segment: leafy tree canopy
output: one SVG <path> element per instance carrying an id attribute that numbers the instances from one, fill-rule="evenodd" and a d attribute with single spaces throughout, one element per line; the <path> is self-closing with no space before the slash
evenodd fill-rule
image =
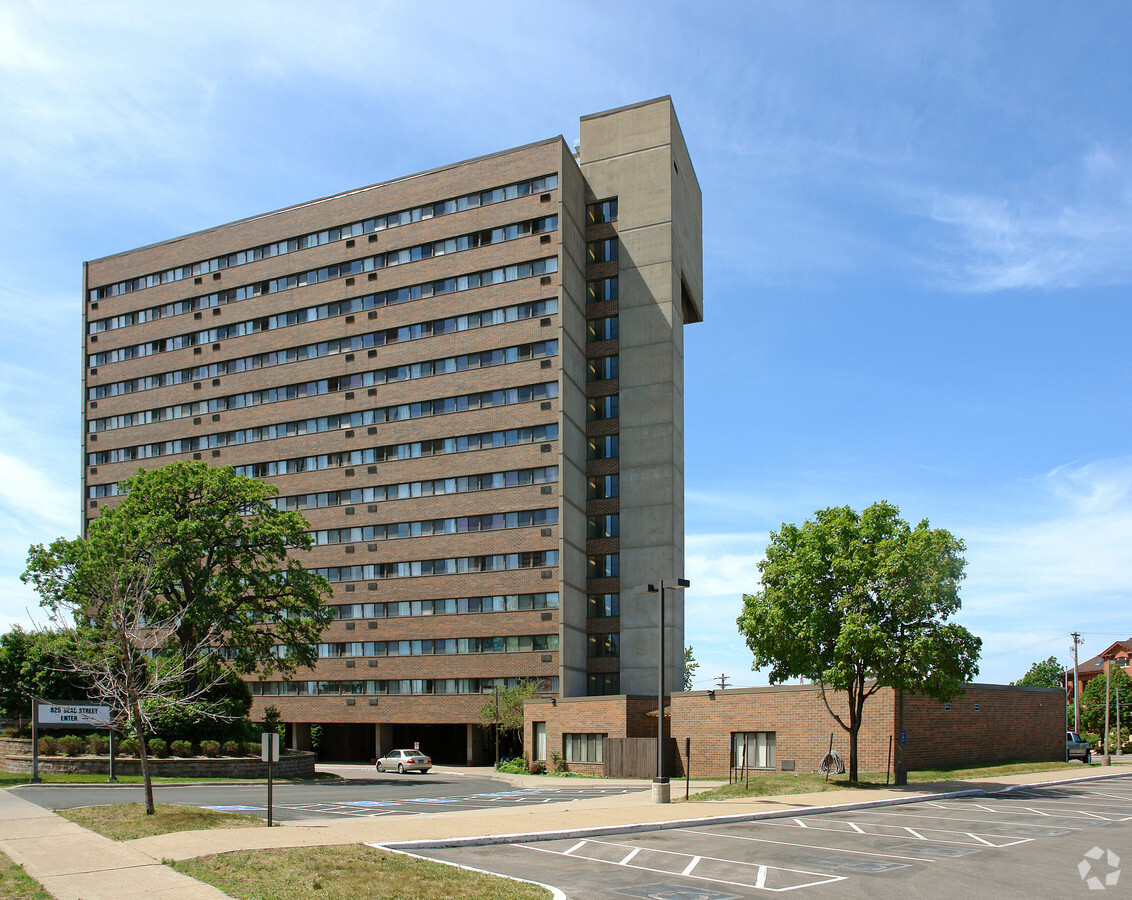
<path id="1" fill-rule="evenodd" d="M 1012 684 L 1020 686 L 1058 688 L 1065 688 L 1065 670 L 1054 655 L 1045 660 L 1034 662 L 1022 678 Z"/>
<path id="2" fill-rule="evenodd" d="M 106 570 L 106 560 L 120 557 L 123 547 L 137 548 L 142 555 L 138 562 L 151 572 L 154 595 L 163 603 L 152 612 L 156 617 L 177 610 L 176 643 L 184 654 L 199 646 L 202 638 L 219 624 L 232 655 L 229 663 L 244 675 L 258 671 L 293 672 L 297 666 L 315 663 L 317 641 L 332 616 L 321 600 L 330 594 L 326 580 L 304 568 L 298 557 L 312 545 L 302 514 L 277 510 L 270 499 L 277 489 L 258 480 L 236 475 L 231 468 L 212 467 L 202 462 L 176 462 L 154 471 L 141 470 L 121 484 L 125 492 L 120 502 L 90 522 L 86 538 L 64 539 L 31 547 L 23 580 L 32 584 L 52 611 L 67 606 L 81 611 L 85 598 L 96 595 Z M 288 648 L 285 654 L 275 652 L 276 643 Z M 197 672 L 190 659 L 185 673 Z"/>
<path id="3" fill-rule="evenodd" d="M 695 660 L 693 648 L 690 646 L 686 646 L 684 651 L 683 666 L 683 690 L 688 691 L 692 690 L 695 673 L 699 667 L 699 663 Z"/>
<path id="4" fill-rule="evenodd" d="M 542 685 L 538 679 L 520 679 L 516 684 L 500 688 L 491 695 L 491 699 L 483 705 L 480 711 L 480 721 L 485 725 L 497 725 L 502 732 L 521 732 L 524 722 L 524 713 L 523 708 L 525 701 L 538 694 Z"/>
<path id="5" fill-rule="evenodd" d="M 1119 693 L 1120 724 L 1123 735 L 1132 732 L 1132 679 L 1117 664 L 1110 664 L 1109 681 L 1109 724 L 1112 729 L 1117 728 L 1117 694 Z M 1100 733 L 1104 730 L 1105 711 L 1106 679 L 1103 671 L 1089 680 L 1081 693 L 1080 704 L 1081 727 L 1085 732 Z"/>
<path id="6" fill-rule="evenodd" d="M 8 718 L 31 718 L 31 696 L 49 700 L 76 701 L 88 699 L 90 687 L 73 672 L 67 662 L 74 649 L 74 634 L 69 630 L 28 632 L 17 626 L 12 631 L 0 636 L 0 711 Z"/>
<path id="7" fill-rule="evenodd" d="M 744 597 L 744 607 L 737 624 L 754 656 L 753 669 L 769 667 L 772 684 L 803 676 L 819 684 L 827 708 L 850 737 L 850 779 L 857 780 L 857 741 L 865 700 L 882 687 L 903 689 L 942 700 L 953 698 L 976 673 L 981 640 L 960 625 L 946 621 L 960 609 L 959 586 L 965 572 L 964 543 L 943 529 L 931 529 L 926 519 L 913 528 L 900 518 L 898 508 L 882 500 L 859 513 L 846 506 L 819 510 L 801 526 L 785 524 L 772 535 L 760 567 L 762 590 Z M 837 713 L 829 703 L 828 690 L 847 694 L 848 714 Z"/>

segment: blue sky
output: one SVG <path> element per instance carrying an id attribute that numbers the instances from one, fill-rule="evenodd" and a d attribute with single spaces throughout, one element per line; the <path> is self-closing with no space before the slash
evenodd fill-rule
<path id="1" fill-rule="evenodd" d="M 966 539 L 969 562 L 961 621 L 985 639 L 980 681 L 1010 681 L 1050 654 L 1068 662 L 1069 631 L 1084 632 L 1086 657 L 1132 632 L 1132 369 L 1129 347 L 1132 270 L 1132 66 L 1125 48 L 1132 11 L 1126 3 L 675 2 L 409 3 L 34 3 L 0 0 L 0 426 L 0 627 L 36 618 L 36 598 L 18 580 L 29 544 L 78 532 L 81 262 L 279 207 L 559 134 L 574 141 L 580 115 L 666 94 L 673 96 L 704 194 L 705 321 L 686 331 L 687 635 L 701 664 L 697 685 L 766 683 L 734 629 L 743 593 L 757 590 L 757 564 L 770 530 L 830 505 L 864 506 L 883 498 Z"/>

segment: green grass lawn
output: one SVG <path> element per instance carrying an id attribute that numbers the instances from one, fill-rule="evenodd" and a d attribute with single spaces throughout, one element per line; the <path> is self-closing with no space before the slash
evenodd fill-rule
<path id="1" fill-rule="evenodd" d="M 886 787 L 884 774 L 861 773 L 858 782 L 850 782 L 847 774 L 831 775 L 827 781 L 824 775 L 807 773 L 790 774 L 777 772 L 750 776 L 749 785 L 743 782 L 727 784 L 693 795 L 690 800 L 716 800 L 733 798 L 773 796 L 836 790 L 864 790 Z M 972 779 L 1063 770 L 1070 766 L 1090 770 L 1096 765 L 1085 766 L 1060 762 L 1033 762 L 1019 761 L 987 766 L 915 771 L 908 773 L 908 784 L 948 783 L 961 782 Z"/>
<path id="2" fill-rule="evenodd" d="M 178 871 L 214 886 L 240 900 L 345 900 L 362 897 L 372 900 L 542 900 L 551 896 L 549 891 L 539 887 L 375 849 L 362 845 L 351 845 L 287 850 L 247 851 L 167 863 Z"/>
<path id="3" fill-rule="evenodd" d="M 51 895 L 37 882 L 25 873 L 22 866 L 16 865 L 5 855 L 0 852 L 0 900 L 52 900 Z"/>
<path id="4" fill-rule="evenodd" d="M 194 807 L 155 803 L 155 815 L 145 815 L 144 803 L 131 803 L 58 810 L 57 814 L 85 828 L 115 840 L 124 841 L 166 833 L 223 828 L 266 827 L 266 822 L 260 818 Z"/>

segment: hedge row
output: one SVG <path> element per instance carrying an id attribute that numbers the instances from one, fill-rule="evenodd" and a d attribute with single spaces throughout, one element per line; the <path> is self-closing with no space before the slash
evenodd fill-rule
<path id="1" fill-rule="evenodd" d="M 148 755 L 157 758 L 165 758 L 171 754 L 175 757 L 186 758 L 201 756 L 213 758 L 221 756 L 232 757 L 259 756 L 261 751 L 260 742 L 228 741 L 222 744 L 213 740 L 202 741 L 197 745 L 185 740 L 175 740 L 170 743 L 160 738 L 152 738 L 147 743 Z M 84 754 L 98 756 L 107 755 L 109 747 L 108 737 L 92 733 L 85 738 L 76 735 L 46 736 L 38 740 L 38 755 L 47 757 L 60 756 L 76 757 Z M 127 757 L 139 757 L 138 741 L 127 737 L 116 744 L 116 755 Z"/>

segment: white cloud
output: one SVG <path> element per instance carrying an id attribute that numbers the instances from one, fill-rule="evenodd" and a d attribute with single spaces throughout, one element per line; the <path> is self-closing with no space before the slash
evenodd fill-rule
<path id="1" fill-rule="evenodd" d="M 941 241 L 937 249 L 943 252 L 943 278 L 949 288 L 978 293 L 1017 289 L 1056 289 L 1124 283 L 1132 279 L 1132 162 L 1125 155 L 1100 146 L 1086 153 L 1066 171 L 1050 172 L 997 196 L 968 192 L 939 192 L 929 201 L 928 218 L 943 226 L 952 242 Z"/>

